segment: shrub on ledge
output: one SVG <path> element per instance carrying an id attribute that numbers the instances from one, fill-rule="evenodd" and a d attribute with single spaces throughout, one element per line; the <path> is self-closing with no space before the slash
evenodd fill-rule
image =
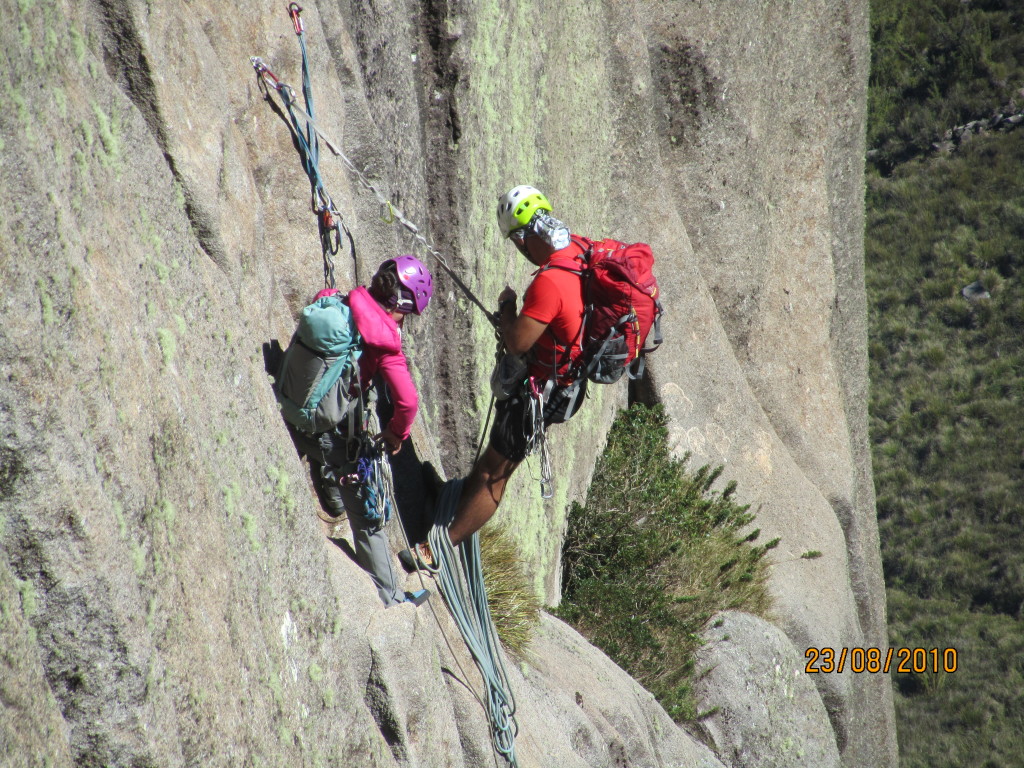
<path id="1" fill-rule="evenodd" d="M 636 405 L 620 413 L 609 434 L 607 447 L 597 464 L 585 505 L 571 505 L 563 554 L 563 600 L 557 612 L 648 689 L 678 722 L 698 717 L 692 693 L 694 654 L 700 643 L 699 633 L 715 612 L 732 608 L 764 616 L 769 608 L 765 555 L 779 540 L 756 546 L 757 531 L 747 532 L 754 516 L 732 499 L 736 484 L 730 483 L 720 492 L 710 490 L 723 468 L 702 467 L 693 474 L 685 469 L 689 456 L 677 460 L 668 454 L 666 418 L 660 406 L 652 408 Z"/>

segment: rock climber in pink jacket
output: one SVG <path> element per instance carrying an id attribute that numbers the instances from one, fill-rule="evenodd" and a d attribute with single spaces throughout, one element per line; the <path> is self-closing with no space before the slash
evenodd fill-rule
<path id="1" fill-rule="evenodd" d="M 349 309 L 358 333 L 358 364 L 360 392 L 367 393 L 376 378 L 386 386 L 394 407 L 391 418 L 374 440 L 383 443 L 389 453 L 398 453 L 407 438 L 418 409 L 418 397 L 401 344 L 401 329 L 407 314 L 419 314 L 427 307 L 433 292 L 431 274 L 415 256 L 404 255 L 382 262 L 368 288 L 357 287 L 341 300 Z M 386 608 L 405 601 L 420 605 L 427 597 L 426 590 L 410 593 L 399 590 L 382 520 L 367 518 L 365 500 L 368 490 L 360 476 L 357 449 L 364 436 L 361 430 L 362 419 L 340 418 L 326 429 L 310 433 L 289 424 L 296 446 L 309 462 L 313 484 L 323 508 L 322 518 L 332 522 L 346 515 L 352 530 L 356 560 L 370 575 Z M 314 365 L 305 369 L 281 370 L 280 377 L 302 401 L 328 367 L 325 361 L 312 358 Z M 317 294 L 314 303 L 341 293 L 336 289 L 326 289 Z"/>

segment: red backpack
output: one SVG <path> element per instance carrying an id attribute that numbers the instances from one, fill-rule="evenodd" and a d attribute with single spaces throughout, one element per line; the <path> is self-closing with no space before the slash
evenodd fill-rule
<path id="1" fill-rule="evenodd" d="M 572 362 L 569 375 L 573 378 L 585 377 L 596 383 L 615 383 L 625 372 L 633 379 L 640 378 L 644 369 L 644 355 L 655 350 L 662 342 L 660 319 L 663 313 L 657 282 L 652 272 L 654 257 L 649 245 L 642 243 L 628 244 L 609 239 L 594 241 L 574 235 L 573 240 L 585 250 L 581 257 L 586 265 L 581 270 L 555 264 L 544 267 L 567 270 L 581 276 L 585 311 L 577 345 L 582 349 Z M 645 346 L 652 327 L 655 331 L 651 347 Z"/>

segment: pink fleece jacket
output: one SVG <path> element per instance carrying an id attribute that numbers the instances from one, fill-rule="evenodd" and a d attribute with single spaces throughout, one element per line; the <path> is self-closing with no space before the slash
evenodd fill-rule
<path id="1" fill-rule="evenodd" d="M 405 440 L 418 410 L 418 396 L 408 368 L 407 361 L 402 351 L 400 330 L 392 318 L 364 287 L 359 287 L 349 292 L 348 301 L 357 327 L 364 341 L 362 354 L 359 361 L 361 383 L 365 388 L 377 373 L 381 374 L 389 390 L 394 406 L 394 413 L 387 427 L 400 439 Z"/>

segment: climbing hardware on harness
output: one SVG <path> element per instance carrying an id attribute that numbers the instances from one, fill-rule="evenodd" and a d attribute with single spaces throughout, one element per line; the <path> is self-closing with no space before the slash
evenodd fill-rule
<path id="1" fill-rule="evenodd" d="M 383 447 L 372 440 L 370 434 L 380 430 L 375 411 L 370 409 L 370 429 L 363 433 L 359 455 L 356 464 L 356 474 L 364 508 L 363 515 L 373 526 L 376 531 L 382 528 L 391 520 L 395 508 L 392 472 Z"/>
<path id="2" fill-rule="evenodd" d="M 527 456 L 538 452 L 540 456 L 540 482 L 541 498 L 548 499 L 553 498 L 553 474 L 546 439 L 546 429 L 544 421 L 544 406 L 547 394 L 538 388 L 536 381 L 531 377 L 528 381 L 529 417 L 532 422 L 532 435 L 529 442 Z"/>

